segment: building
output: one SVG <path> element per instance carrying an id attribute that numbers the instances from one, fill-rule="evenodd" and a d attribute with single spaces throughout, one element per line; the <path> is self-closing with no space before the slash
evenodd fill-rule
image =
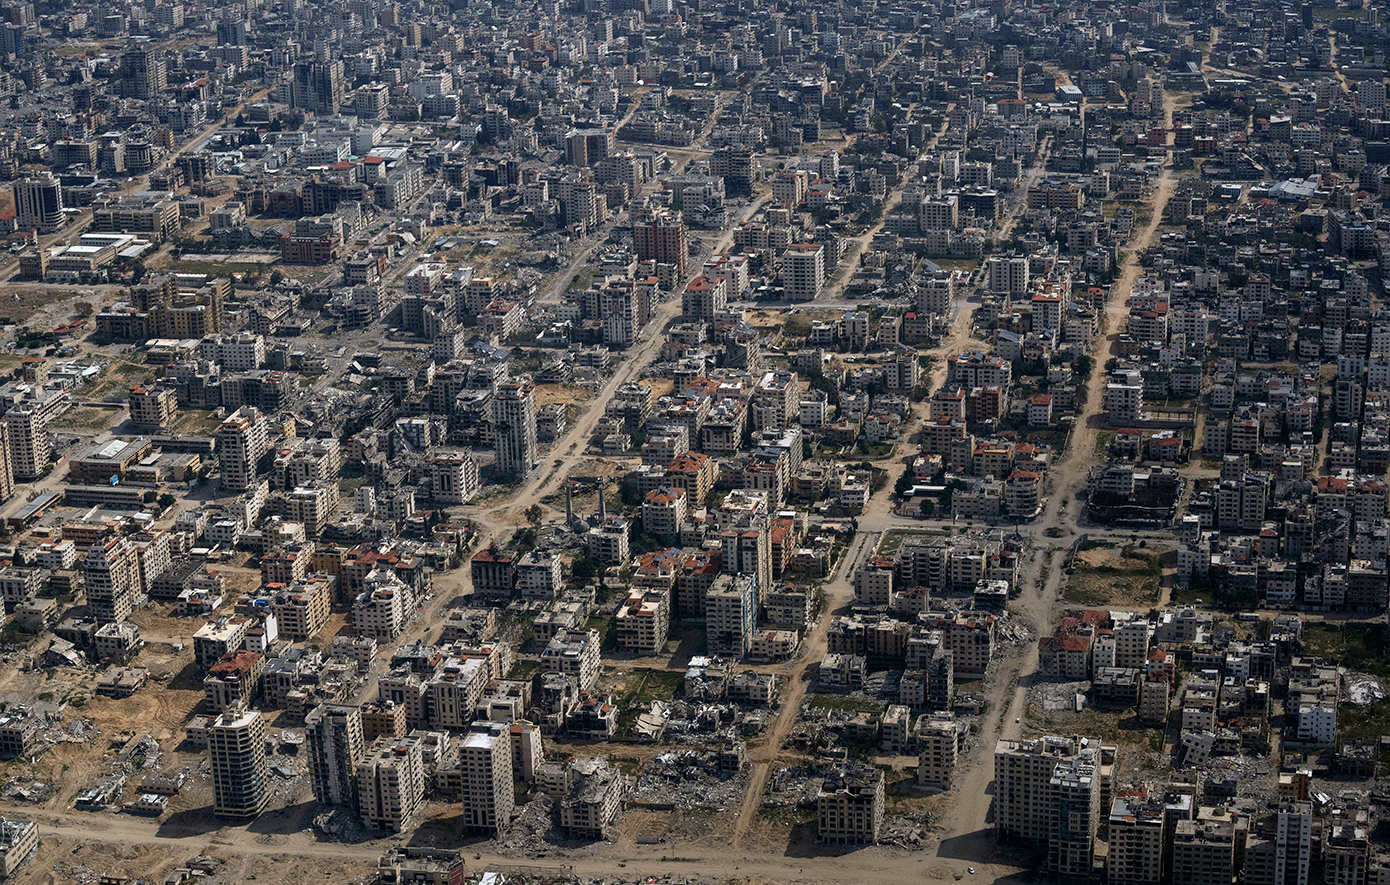
<path id="1" fill-rule="evenodd" d="M 137 546 L 125 537 L 112 536 L 96 542 L 88 549 L 84 567 L 85 586 L 92 617 L 100 624 L 123 622 L 128 618 L 136 606 L 144 602 L 145 595 L 140 583 L 139 564 L 139 552 Z"/>
<path id="2" fill-rule="evenodd" d="M 952 789 L 958 756 L 958 730 L 954 715 L 950 713 L 940 713 L 920 722 L 916 734 L 919 756 L 917 775 L 917 785 L 947 791 Z"/>
<path id="3" fill-rule="evenodd" d="M 1052 823 L 1052 778 L 1061 761 L 1077 756 L 1083 749 L 1081 741 L 1076 738 L 1043 737 L 1038 739 L 1021 741 L 999 740 L 994 755 L 995 777 L 995 838 L 1001 842 L 1037 842 L 1048 839 Z"/>
<path id="4" fill-rule="evenodd" d="M 604 758 L 572 761 L 566 773 L 568 786 L 559 802 L 561 826 L 571 837 L 601 839 L 620 809 L 625 788 L 625 776 Z"/>
<path id="5" fill-rule="evenodd" d="M 883 771 L 877 768 L 865 765 L 847 765 L 827 775 L 823 781 L 817 797 L 818 826 L 817 831 L 818 840 L 823 843 L 842 845 L 877 844 L 883 820 L 885 796 Z"/>
<path id="6" fill-rule="evenodd" d="M 54 233 L 66 224 L 60 182 L 51 174 L 46 174 L 37 177 L 25 179 L 14 185 L 13 192 L 18 230 L 34 230 L 40 233 Z"/>
<path id="7" fill-rule="evenodd" d="M 539 456 L 536 427 L 535 385 L 529 380 L 519 380 L 498 384 L 494 398 L 494 425 L 497 473 L 499 477 L 512 478 L 525 476 L 536 466 Z"/>
<path id="8" fill-rule="evenodd" d="M 707 649 L 710 654 L 738 659 L 746 656 L 752 647 L 757 611 L 757 595 L 755 579 L 752 575 L 731 576 L 722 573 L 705 594 L 706 635 Z"/>
<path id="9" fill-rule="evenodd" d="M 670 595 L 666 592 L 650 591 L 642 592 L 634 588 L 626 602 L 619 608 L 615 620 L 617 643 L 619 648 L 641 655 L 654 655 L 660 653 L 666 642 L 669 628 L 670 606 Z"/>
<path id="10" fill-rule="evenodd" d="M 1109 853 L 1107 859 L 1108 881 L 1114 885 L 1160 885 L 1163 873 L 1167 826 L 1164 803 L 1148 798 L 1146 790 L 1140 790 L 1137 795 L 1119 796 L 1113 802 L 1109 815 L 1108 825 Z"/>
<path id="11" fill-rule="evenodd" d="M 639 261 L 649 261 L 674 266 L 676 279 L 684 279 L 686 272 L 686 262 L 688 254 L 688 241 L 686 228 L 680 212 L 662 211 L 650 213 L 646 218 L 635 220 L 632 226 L 633 244 Z"/>
<path id="12" fill-rule="evenodd" d="M 291 107 L 301 108 L 324 116 L 330 116 L 338 113 L 342 105 L 344 94 L 344 64 L 340 58 L 324 61 L 308 61 L 296 63 L 293 67 L 290 95 Z"/>
<path id="13" fill-rule="evenodd" d="M 1171 880 L 1174 885 L 1231 885 L 1235 872 L 1236 842 L 1245 843 L 1244 823 L 1224 807 L 1214 808 L 1202 807 L 1199 811 L 1197 820 L 1178 820 L 1173 834 Z"/>
<path id="14" fill-rule="evenodd" d="M 571 629 L 562 631 L 552 638 L 540 655 L 540 661 L 543 672 L 557 672 L 572 677 L 580 689 L 587 689 L 593 685 L 599 673 L 601 639 L 597 631 Z"/>
<path id="15" fill-rule="evenodd" d="M 221 471 L 221 481 L 224 488 L 233 491 L 245 491 L 253 485 L 258 475 L 260 462 L 270 452 L 270 443 L 268 421 L 261 411 L 251 406 L 242 406 L 226 418 L 217 429 L 217 446 Z"/>
<path id="16" fill-rule="evenodd" d="M 305 735 L 311 784 L 315 798 L 319 803 L 354 808 L 358 807 L 357 790 L 357 764 L 365 752 L 361 708 L 354 704 L 322 704 L 305 716 Z"/>
<path id="17" fill-rule="evenodd" d="M 171 387 L 156 384 L 131 386 L 128 401 L 131 420 L 141 432 L 162 433 L 167 432 L 178 414 L 177 392 Z"/>
<path id="18" fill-rule="evenodd" d="M 125 97 L 149 101 L 164 98 L 167 87 L 166 67 L 162 47 L 147 39 L 132 43 L 122 54 L 120 68 L 122 92 Z"/>
<path id="19" fill-rule="evenodd" d="M 826 277 L 826 264 L 824 247 L 820 244 L 798 243 L 792 245 L 783 253 L 781 274 L 785 299 L 789 301 L 812 301 L 817 297 Z"/>
<path id="20" fill-rule="evenodd" d="M 359 813 L 363 822 L 373 827 L 399 833 L 413 828 L 424 801 L 425 787 L 425 766 L 421 740 L 413 736 L 402 738 L 383 736 L 378 738 L 356 768 Z"/>
<path id="21" fill-rule="evenodd" d="M 460 825 L 464 832 L 494 834 L 509 820 L 514 806 L 512 759 L 512 745 L 509 727 L 504 723 L 480 723 L 474 724 L 461 743 L 459 754 L 462 812 Z"/>
<path id="22" fill-rule="evenodd" d="M 38 827 L 34 822 L 17 818 L 0 818 L 0 879 L 8 878 L 35 852 L 39 841 Z"/>
<path id="23" fill-rule="evenodd" d="M 224 712 L 207 725 L 207 736 L 214 791 L 214 814 L 225 817 L 250 818 L 258 816 L 264 809 L 269 797 L 268 772 L 265 751 L 267 727 L 260 712 L 236 709 Z"/>
<path id="24" fill-rule="evenodd" d="M 431 463 L 432 494 L 435 501 L 446 504 L 466 504 L 476 495 L 481 485 L 479 468 L 476 459 L 469 453 L 436 457 Z"/>

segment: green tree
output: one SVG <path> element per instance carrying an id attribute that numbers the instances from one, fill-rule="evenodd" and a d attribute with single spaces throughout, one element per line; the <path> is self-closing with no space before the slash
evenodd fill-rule
<path id="1" fill-rule="evenodd" d="M 899 477 L 895 485 L 895 493 L 900 498 L 904 498 L 909 497 L 915 484 L 912 477 L 909 472 L 905 471 Z"/>
<path id="2" fill-rule="evenodd" d="M 528 523 L 534 528 L 538 528 L 541 524 L 543 513 L 542 508 L 537 504 L 533 504 L 524 510 L 524 515 Z"/>
<path id="3" fill-rule="evenodd" d="M 159 495 L 158 502 L 161 510 L 167 510 L 176 505 L 177 501 L 174 495 L 167 493 Z"/>
<path id="4" fill-rule="evenodd" d="M 937 508 L 936 503 L 929 498 L 922 501 L 920 507 L 920 512 L 924 517 L 931 518 L 935 516 Z"/>
<path id="5" fill-rule="evenodd" d="M 573 561 L 572 569 L 572 573 L 575 579 L 581 581 L 586 581 L 595 577 L 599 572 L 599 568 L 597 564 L 585 557 Z"/>

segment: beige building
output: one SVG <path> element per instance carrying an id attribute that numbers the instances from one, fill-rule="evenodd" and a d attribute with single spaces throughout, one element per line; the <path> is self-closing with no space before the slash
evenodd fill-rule
<path id="1" fill-rule="evenodd" d="M 919 761 L 917 773 L 918 786 L 932 787 L 945 791 L 951 789 L 957 764 L 958 744 L 958 733 L 954 715 L 950 713 L 938 713 L 922 719 L 917 728 L 916 734 L 919 751 Z"/>
<path id="2" fill-rule="evenodd" d="M 281 634 L 293 640 L 306 641 L 312 638 L 328 620 L 336 580 L 333 576 L 317 573 L 286 585 L 271 598 L 271 610 L 274 614 Z"/>
<path id="3" fill-rule="evenodd" d="M 251 406 L 242 406 L 224 420 L 217 430 L 217 442 L 221 471 L 221 481 L 224 488 L 233 491 L 245 491 L 254 484 L 260 459 L 270 451 L 268 423 L 263 413 Z"/>
<path id="4" fill-rule="evenodd" d="M 559 803 L 561 827 L 572 837 L 602 839 L 606 829 L 620 810 L 625 787 L 625 776 L 605 759 L 590 759 L 571 762 L 567 774 L 568 786 Z"/>
<path id="5" fill-rule="evenodd" d="M 1196 820 L 1181 820 L 1177 822 L 1173 838 L 1171 878 L 1173 885 L 1230 885 L 1234 875 L 1237 838 L 1243 843 L 1245 823 L 1222 808 L 1202 807 Z"/>
<path id="6" fill-rule="evenodd" d="M 540 660 L 543 671 L 563 673 L 574 678 L 580 689 L 586 689 L 593 685 L 599 673 L 601 639 L 596 630 L 565 630 L 555 636 L 541 653 Z"/>
<path id="7" fill-rule="evenodd" d="M 383 736 L 377 739 L 365 756 L 356 766 L 356 780 L 359 813 L 364 823 L 377 828 L 401 833 L 413 828 L 424 800 L 425 786 L 425 768 L 421 742 L 412 736 L 396 737 Z"/>
<path id="8" fill-rule="evenodd" d="M 471 833 L 496 833 L 509 819 L 514 806 L 511 736 L 508 726 L 502 723 L 477 723 L 461 742 L 459 762 L 462 786 L 461 797 L 462 815 L 461 830 Z"/>
<path id="9" fill-rule="evenodd" d="M 1111 807 L 1108 823 L 1108 840 L 1107 874 L 1110 885 L 1160 885 L 1163 869 L 1165 830 L 1165 814 L 1163 802 L 1150 800 L 1145 789 L 1140 795 L 1116 797 Z"/>
<path id="10" fill-rule="evenodd" d="M 226 817 L 253 818 L 263 811 L 269 797 L 268 774 L 265 753 L 267 723 L 258 711 L 228 710 L 207 725 L 207 735 L 214 790 L 214 814 Z"/>
<path id="11" fill-rule="evenodd" d="M 305 735 L 312 789 L 316 800 L 321 803 L 357 808 L 357 764 L 365 752 L 361 708 L 354 704 L 322 704 L 305 717 Z"/>
<path id="12" fill-rule="evenodd" d="M 828 775 L 824 780 L 817 798 L 818 822 L 817 839 L 823 843 L 847 845 L 877 843 L 884 813 L 884 780 L 882 771 L 874 767 L 858 765 L 845 767 Z"/>
<path id="13" fill-rule="evenodd" d="M 0 818 L 0 879 L 7 878 L 36 850 L 39 839 L 38 827 L 34 822 L 16 818 Z"/>
<path id="14" fill-rule="evenodd" d="M 615 621 L 617 644 L 619 648 L 641 655 L 653 655 L 659 653 L 665 645 L 669 630 L 670 604 L 669 593 L 653 590 L 641 591 L 634 589 L 627 600 L 618 610 Z"/>

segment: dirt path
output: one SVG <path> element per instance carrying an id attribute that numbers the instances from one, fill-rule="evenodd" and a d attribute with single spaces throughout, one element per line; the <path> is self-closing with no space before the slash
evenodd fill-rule
<path id="1" fill-rule="evenodd" d="M 1154 190 L 1145 202 L 1152 213 L 1150 220 L 1132 241 L 1116 283 L 1111 290 L 1105 308 L 1102 346 L 1094 355 L 1094 368 L 1086 384 L 1085 401 L 1075 422 L 1069 447 L 1053 469 L 1050 483 L 1052 492 L 1043 515 L 1037 522 L 1042 527 L 1059 526 L 1074 531 L 1076 518 L 1081 509 L 1075 500 L 1076 493 L 1084 487 L 1090 468 L 1095 461 L 1094 448 L 1101 425 L 1107 376 L 1104 367 L 1115 354 L 1115 347 L 1125 323 L 1130 295 L 1143 270 L 1139 262 L 1141 254 L 1153 245 L 1176 183 L 1169 154 Z M 1175 101 L 1174 95 L 1168 92 L 1165 96 L 1165 125 L 1171 122 Z M 1070 517 L 1062 518 L 1063 507 L 1071 509 Z"/>
<path id="2" fill-rule="evenodd" d="M 828 629 L 833 617 L 848 606 L 853 597 L 852 578 L 858 564 L 877 547 L 878 533 L 859 532 L 848 548 L 833 579 L 825 585 L 825 610 L 804 642 L 801 656 L 794 662 L 787 665 L 788 671 L 783 677 L 781 707 L 764 744 L 749 752 L 748 757 L 752 767 L 750 781 L 734 827 L 732 845 L 740 846 L 754 820 L 773 767 L 782 754 L 783 743 L 799 718 L 802 701 L 815 678 L 814 668 L 826 654 Z M 886 490 L 874 497 L 887 499 Z"/>

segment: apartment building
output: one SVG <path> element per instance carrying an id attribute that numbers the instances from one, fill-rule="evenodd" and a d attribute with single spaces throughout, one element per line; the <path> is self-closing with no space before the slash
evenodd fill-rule
<path id="1" fill-rule="evenodd" d="M 848 845 L 877 844 L 883 820 L 885 791 L 883 771 L 874 767 L 862 765 L 847 765 L 825 776 L 817 797 L 818 839 L 823 844 Z"/>
<path id="2" fill-rule="evenodd" d="M 376 828 L 399 833 L 413 828 L 424 801 L 425 785 L 425 766 L 421 740 L 414 735 L 401 738 L 380 736 L 356 766 L 356 780 L 359 814 L 364 823 Z"/>
<path id="3" fill-rule="evenodd" d="M 947 791 L 952 788 L 958 757 L 958 731 L 954 715 L 950 713 L 937 713 L 919 722 L 916 735 L 919 752 L 917 785 Z"/>
<path id="4" fill-rule="evenodd" d="M 1204 807 L 1199 809 L 1197 820 L 1178 820 L 1173 837 L 1171 878 L 1173 885 L 1230 885 L 1234 877 L 1237 837 L 1244 844 L 1246 822 L 1223 807 L 1213 808 Z"/>
<path id="5" fill-rule="evenodd" d="M 615 619 L 617 647 L 641 655 L 657 655 L 665 645 L 669 630 L 670 608 L 670 593 L 654 590 L 642 591 L 634 587 L 627 600 L 619 609 Z"/>
<path id="6" fill-rule="evenodd" d="M 757 595 L 753 576 L 744 575 L 735 577 L 721 574 L 705 594 L 706 640 L 709 653 L 739 659 L 748 654 L 752 644 L 756 621 Z"/>
<path id="7" fill-rule="evenodd" d="M 541 669 L 546 672 L 558 672 L 572 677 L 581 690 L 592 686 L 599 673 L 601 639 L 596 630 L 564 630 L 556 635 L 547 645 L 540 655 Z"/>
<path id="8" fill-rule="evenodd" d="M 233 491 L 245 491 L 255 483 L 260 461 L 270 450 L 268 423 L 263 413 L 252 406 L 242 406 L 226 418 L 217 430 L 217 446 L 221 471 L 221 481 L 224 488 Z"/>
<path id="9" fill-rule="evenodd" d="M 254 818 L 262 812 L 269 798 L 268 773 L 265 752 L 267 725 L 260 712 L 236 709 L 223 712 L 207 725 L 207 736 L 214 791 L 214 815 L 236 818 Z"/>
<path id="10" fill-rule="evenodd" d="M 315 798 L 319 803 L 354 808 L 358 807 L 357 776 L 357 764 L 364 755 L 365 749 L 361 708 L 354 704 L 321 704 L 305 717 L 305 734 L 311 784 Z"/>
<path id="11" fill-rule="evenodd" d="M 1123 795 L 1116 798 L 1111 806 L 1108 822 L 1109 852 L 1107 858 L 1107 876 L 1111 885 L 1159 885 L 1162 878 L 1166 827 L 1165 808 L 1162 802 L 1149 798 L 1147 790 L 1139 790 L 1133 795 Z"/>
<path id="12" fill-rule="evenodd" d="M 625 776 L 604 758 L 572 761 L 566 773 L 568 786 L 559 802 L 561 826 L 570 837 L 601 839 L 620 809 L 624 790 Z"/>
<path id="13" fill-rule="evenodd" d="M 498 384 L 493 402 L 493 413 L 495 429 L 496 470 L 499 476 L 509 478 L 524 476 L 532 469 L 538 458 L 538 448 L 536 427 L 535 384 L 525 379 Z"/>
<path id="14" fill-rule="evenodd" d="M 88 549 L 84 567 L 85 586 L 92 617 L 101 624 L 122 622 L 128 618 L 136 606 L 144 602 L 145 597 L 139 579 L 139 548 L 126 537 L 110 536 L 95 543 Z"/>
<path id="15" fill-rule="evenodd" d="M 994 756 L 995 776 L 995 838 L 1001 842 L 1035 842 L 1049 838 L 1052 821 L 1052 778 L 1059 763 L 1080 753 L 1083 748 L 1080 739 L 1049 736 L 1031 740 L 999 740 Z"/>
<path id="16" fill-rule="evenodd" d="M 471 833 L 496 833 L 509 819 L 514 806 L 511 735 L 509 727 L 503 723 L 476 723 L 461 742 L 459 763 L 461 776 L 462 830 Z"/>

